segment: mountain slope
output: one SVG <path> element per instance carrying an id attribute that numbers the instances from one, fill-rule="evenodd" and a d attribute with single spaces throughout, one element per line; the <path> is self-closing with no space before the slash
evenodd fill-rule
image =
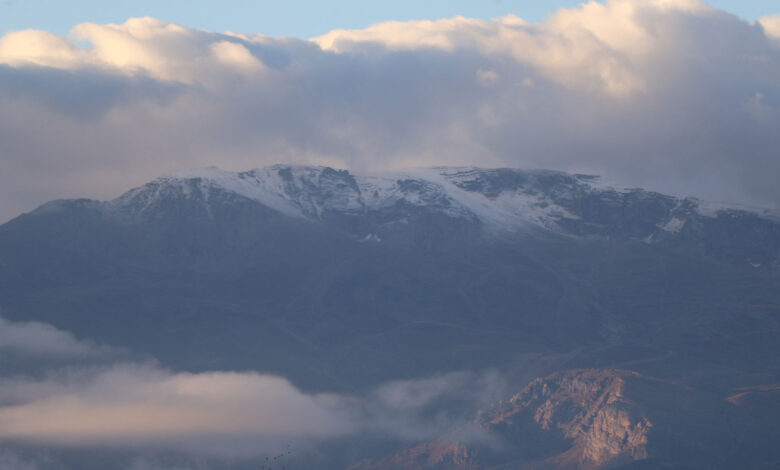
<path id="1" fill-rule="evenodd" d="M 594 409 L 599 419 L 631 425 L 601 430 L 576 418 L 544 422 L 524 419 L 521 432 L 547 454 L 531 455 L 523 447 L 501 453 L 479 449 L 479 460 L 469 460 L 474 450 L 466 441 L 444 448 L 406 446 L 406 459 L 450 465 L 509 465 L 510 457 L 529 464 L 550 459 L 585 468 L 614 464 L 646 455 L 669 462 L 684 462 L 673 446 L 681 430 L 703 436 L 697 453 L 745 456 L 688 421 L 679 421 L 666 404 L 681 389 L 702 398 L 683 402 L 702 417 L 723 403 L 737 410 L 727 415 L 744 425 L 745 435 L 760 443 L 775 430 L 756 410 L 775 399 L 765 388 L 780 381 L 780 276 L 780 224 L 772 214 L 603 184 L 596 177 L 556 172 L 465 168 L 437 168 L 393 174 L 364 175 L 322 167 L 276 166 L 240 173 L 209 169 L 162 177 L 110 201 L 56 200 L 0 226 L 0 309 L 8 319 L 45 321 L 74 334 L 159 359 L 165 366 L 185 370 L 253 370 L 286 376 L 303 390 L 366 393 L 383 382 L 455 371 L 497 368 L 518 391 L 537 378 L 560 391 L 579 380 L 607 391 L 579 401 L 555 391 L 554 409 Z M 521 405 L 513 416 L 544 414 L 545 401 Z M 553 375 L 565 370 L 598 370 L 592 374 Z M 616 406 L 599 409 L 597 396 L 604 396 Z M 771 461 L 775 454 L 756 452 L 756 462 Z M 500 420 L 486 428 L 518 430 Z M 355 451 L 375 466 L 384 460 Z M 657 390 L 653 384 L 678 384 Z"/>
<path id="2" fill-rule="evenodd" d="M 202 368 L 220 364 L 284 372 L 305 383 L 367 383 L 381 378 L 512 361 L 516 354 L 532 351 L 569 351 L 583 347 L 612 348 L 627 342 L 662 351 L 703 347 L 709 351 L 717 341 L 739 344 L 749 334 L 757 347 L 768 347 L 778 326 L 777 268 L 780 224 L 766 214 L 730 209 L 706 212 L 703 203 L 640 190 L 601 186 L 594 177 L 542 171 L 437 168 L 404 175 L 362 176 L 328 168 L 276 166 L 240 174 L 210 169 L 161 178 L 108 202 L 81 200 L 51 202 L 0 227 L 0 293 L 6 316 L 44 320 L 87 337 L 105 337 L 105 341 L 146 350 L 179 366 Z M 125 329 L 136 328 L 140 344 L 133 344 Z M 355 356 L 372 358 L 377 363 L 367 369 Z M 213 331 L 204 345 L 201 331 Z M 182 344 L 168 344 L 173 333 Z M 723 355 L 723 343 L 713 353 Z"/>

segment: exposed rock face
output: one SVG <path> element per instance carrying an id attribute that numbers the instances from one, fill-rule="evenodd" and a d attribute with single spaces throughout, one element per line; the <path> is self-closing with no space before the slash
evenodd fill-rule
<path id="1" fill-rule="evenodd" d="M 780 386 L 773 384 L 741 388 L 725 395 L 714 394 L 670 381 L 623 370 L 580 369 L 558 372 L 532 381 L 517 394 L 478 413 L 474 423 L 485 432 L 479 440 L 457 439 L 465 434 L 456 430 L 438 440 L 398 452 L 382 460 L 359 462 L 350 470 L 439 470 L 447 469 L 478 470 L 572 470 L 629 469 L 690 469 L 776 468 L 767 462 L 776 462 L 776 455 L 768 451 L 777 437 L 777 426 L 780 398 Z"/>
<path id="2" fill-rule="evenodd" d="M 379 470 L 402 469 L 427 470 L 450 468 L 455 469 L 569 469 L 586 470 L 606 468 L 619 464 L 647 458 L 647 444 L 653 425 L 642 406 L 625 396 L 626 380 L 643 379 L 633 372 L 613 370 L 609 371 L 591 369 L 567 371 L 536 379 L 511 398 L 479 413 L 476 423 L 490 435 L 498 439 L 498 450 L 465 442 L 455 442 L 457 431 L 437 441 L 405 450 L 378 462 L 362 462 L 354 466 L 354 470 Z"/>
<path id="3" fill-rule="evenodd" d="M 494 430 L 501 426 L 509 426 L 530 415 L 543 431 L 559 431 L 564 439 L 572 441 L 572 449 L 546 460 L 546 465 L 584 469 L 598 468 L 610 463 L 647 458 L 646 445 L 652 424 L 638 405 L 624 396 L 625 378 L 635 375 L 629 372 L 617 371 L 582 370 L 557 373 L 543 379 L 536 379 L 522 391 L 479 418 L 480 422 L 489 429 Z"/>

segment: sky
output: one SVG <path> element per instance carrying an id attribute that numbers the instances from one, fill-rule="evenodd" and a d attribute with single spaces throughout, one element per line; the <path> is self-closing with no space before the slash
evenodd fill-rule
<path id="1" fill-rule="evenodd" d="M 81 22 L 108 23 L 122 23 L 129 17 L 150 16 L 195 28 L 213 31 L 258 32 L 272 36 L 315 37 L 334 29 L 355 29 L 390 20 L 404 21 L 418 19 L 434 19 L 458 16 L 487 19 L 512 13 L 532 22 L 539 22 L 559 8 L 573 7 L 581 4 L 581 0 L 428 0 L 424 1 L 410 0 L 380 1 L 346 0 L 325 2 L 313 0 L 272 1 L 268 0 L 172 0 L 84 0 L 65 2 L 58 0 L 0 0 L 0 34 L 11 30 L 28 29 L 42 29 L 59 34 L 67 34 L 71 27 Z M 751 21 L 778 10 L 775 0 L 715 0 L 709 3 Z"/>
<path id="2" fill-rule="evenodd" d="M 537 168 L 594 173 L 618 183 L 711 200 L 780 209 L 780 190 L 774 178 L 780 171 L 780 38 L 780 10 L 766 2 L 703 2 L 699 0 L 618 0 L 584 3 L 431 1 L 421 5 L 403 1 L 379 7 L 373 2 L 335 4 L 275 2 L 179 2 L 58 2 L 43 0 L 9 0 L 0 6 L 0 207 L 1 222 L 53 199 L 81 197 L 109 199 L 166 173 L 210 166 L 236 171 L 278 163 L 327 165 L 364 172 L 437 165 Z"/>

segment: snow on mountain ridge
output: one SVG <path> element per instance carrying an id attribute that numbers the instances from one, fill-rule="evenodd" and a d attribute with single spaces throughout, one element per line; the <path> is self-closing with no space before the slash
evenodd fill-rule
<path id="1" fill-rule="evenodd" d="M 218 191 L 240 195 L 289 216 L 320 220 L 332 213 L 358 216 L 402 206 L 421 207 L 455 218 L 469 218 L 478 220 L 488 227 L 513 230 L 532 225 L 555 230 L 563 220 L 576 221 L 582 217 L 582 200 L 597 196 L 606 203 L 625 204 L 626 198 L 642 199 L 655 198 L 669 206 L 668 218 L 658 223 L 658 227 L 669 232 L 678 232 L 685 224 L 686 217 L 695 211 L 698 216 L 715 217 L 722 211 L 749 209 L 728 205 L 711 205 L 693 198 L 676 198 L 638 189 L 606 184 L 597 176 L 572 174 L 546 170 L 483 169 L 474 167 L 438 167 L 396 172 L 355 174 L 322 166 L 274 165 L 242 172 L 231 172 L 212 167 L 181 172 L 161 177 L 144 186 L 132 190 L 111 202 L 118 207 L 132 206 L 135 212 L 141 213 L 166 194 L 175 194 L 179 197 L 202 197 L 206 202 Z M 765 218 L 769 216 L 768 211 L 749 210 Z"/>
<path id="2" fill-rule="evenodd" d="M 243 173 L 237 173 L 221 170 L 215 167 L 211 167 L 203 169 L 186 171 L 160 177 L 145 185 L 131 190 L 111 202 L 120 207 L 135 204 L 137 213 L 142 213 L 149 207 L 164 193 L 176 193 L 185 197 L 192 197 L 195 192 L 199 193 L 207 200 L 215 189 L 234 193 L 259 202 L 273 209 L 290 216 L 302 216 L 292 202 L 280 196 L 281 190 L 280 185 L 274 185 L 275 181 L 270 178 L 266 181 L 251 177 L 251 172 Z M 143 203 L 139 208 L 138 199 L 142 199 Z"/>

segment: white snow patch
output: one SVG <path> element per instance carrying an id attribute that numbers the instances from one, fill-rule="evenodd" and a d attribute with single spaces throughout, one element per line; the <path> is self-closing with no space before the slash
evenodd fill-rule
<path id="1" fill-rule="evenodd" d="M 576 178 L 582 183 L 590 187 L 591 189 L 603 192 L 614 192 L 622 194 L 628 194 L 637 190 L 637 188 L 632 188 L 604 178 L 602 176 L 594 175 L 586 175 L 588 178 Z"/>
<path id="2" fill-rule="evenodd" d="M 301 210 L 284 197 L 284 188 L 280 177 L 267 169 L 259 170 L 262 174 L 256 175 L 249 173 L 237 173 L 226 171 L 213 167 L 202 169 L 185 171 L 161 177 L 156 180 L 160 185 L 156 194 L 147 201 L 147 206 L 154 202 L 163 187 L 178 187 L 185 196 L 192 196 L 191 184 L 192 180 L 199 180 L 197 184 L 207 199 L 211 196 L 211 189 L 219 189 L 237 194 L 259 202 L 275 210 L 294 217 L 303 217 Z M 132 192 L 125 196 L 133 197 Z"/>
<path id="3" fill-rule="evenodd" d="M 367 235 L 362 239 L 360 241 L 361 243 L 374 242 L 381 242 L 382 240 L 379 236 L 373 233 Z"/>
<path id="4" fill-rule="evenodd" d="M 672 233 L 678 233 L 686 224 L 687 220 L 682 218 L 674 217 L 665 224 L 659 228 L 665 231 Z"/>
<path id="5" fill-rule="evenodd" d="M 727 211 L 733 211 L 748 212 L 763 218 L 776 221 L 780 221 L 780 214 L 769 209 L 746 205 L 707 201 L 697 199 L 693 199 L 697 205 L 697 212 L 703 216 L 713 218 L 718 217 L 719 213 Z"/>
<path id="6" fill-rule="evenodd" d="M 465 167 L 467 168 L 442 168 L 432 169 L 433 173 L 427 173 L 426 177 L 439 181 L 451 197 L 459 202 L 476 214 L 482 221 L 496 226 L 515 229 L 529 224 L 538 225 L 548 228 L 554 228 L 561 218 L 575 219 L 579 217 L 540 194 L 531 194 L 520 191 L 505 191 L 492 199 L 479 192 L 462 190 L 456 183 L 461 183 L 473 177 L 481 169 Z"/>

